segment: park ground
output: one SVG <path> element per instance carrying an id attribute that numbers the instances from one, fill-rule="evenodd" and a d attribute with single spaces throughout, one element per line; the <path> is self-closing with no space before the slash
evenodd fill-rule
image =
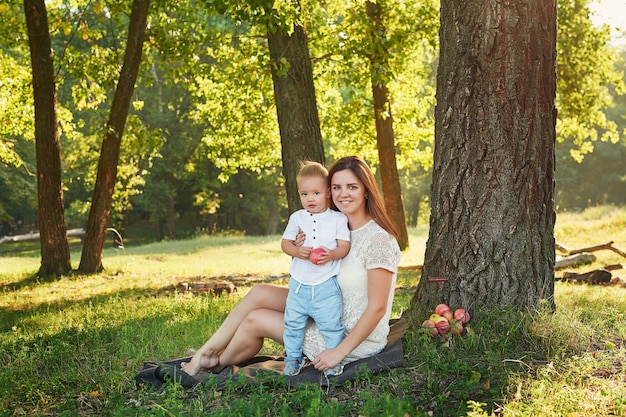
<path id="1" fill-rule="evenodd" d="M 474 310 L 466 332 L 459 337 L 430 337 L 418 325 L 409 328 L 404 338 L 405 366 L 377 374 L 364 373 L 348 383 L 324 389 L 314 386 L 291 388 L 279 382 L 257 386 L 239 380 L 218 391 L 209 383 L 187 391 L 173 384 L 158 390 L 135 385 L 133 378 L 145 361 L 185 356 L 204 342 L 236 302 L 257 282 L 286 283 L 288 260 L 280 251 L 279 237 L 201 236 L 191 239 L 105 249 L 105 273 L 91 276 L 69 276 L 50 282 L 38 282 L 35 275 L 39 260 L 36 250 L 13 250 L 0 252 L 0 416 L 29 415 L 99 415 L 332 416 L 566 416 L 626 416 L 626 289 L 616 281 L 613 286 L 556 282 L 556 313 L 545 311 L 535 314 L 497 309 Z M 612 242 L 616 248 L 626 249 L 626 208 L 609 206 L 557 215 L 556 241 L 571 249 Z M 393 313 L 398 318 L 407 309 L 418 281 L 428 228 L 410 229 L 411 248 L 403 254 Z M 187 284 L 219 281 L 233 282 L 238 291 L 217 295 L 180 290 Z M 574 268 L 578 273 L 626 262 L 617 252 L 598 251 L 594 262 Z M 262 353 L 281 356 L 282 348 L 268 341 Z M 626 269 L 611 271 L 616 278 L 625 278 Z M 80 252 L 72 252 L 72 260 L 79 259 Z"/>

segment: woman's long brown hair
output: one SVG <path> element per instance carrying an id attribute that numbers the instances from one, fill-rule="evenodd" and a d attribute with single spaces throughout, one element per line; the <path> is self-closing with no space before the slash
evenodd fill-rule
<path id="1" fill-rule="evenodd" d="M 387 231 L 391 235 L 397 239 L 398 235 L 385 209 L 375 178 L 369 166 L 364 160 L 357 156 L 346 156 L 334 162 L 329 170 L 329 182 L 332 181 L 332 177 L 336 172 L 348 169 L 363 183 L 365 189 L 366 201 L 366 211 L 370 214 L 377 224 Z M 331 198 L 331 207 L 337 211 L 337 208 Z"/>

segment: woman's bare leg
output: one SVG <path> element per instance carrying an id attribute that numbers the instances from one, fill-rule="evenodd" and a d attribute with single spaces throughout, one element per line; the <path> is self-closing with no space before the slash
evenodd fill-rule
<path id="1" fill-rule="evenodd" d="M 241 324 L 228 345 L 218 356 L 218 364 L 220 368 L 230 365 L 236 364 L 252 358 L 261 350 L 265 338 L 269 338 L 283 344 L 284 320 L 284 312 L 267 309 L 258 309 L 251 312 Z"/>
<path id="2" fill-rule="evenodd" d="M 224 366 L 219 359 L 220 354 L 231 342 L 250 313 L 256 310 L 265 310 L 274 311 L 283 314 L 288 291 L 286 287 L 267 284 L 260 284 L 253 287 L 249 292 L 232 310 L 217 330 L 209 339 L 193 356 L 190 362 L 181 364 L 181 368 L 191 375 L 196 375 L 202 368 L 217 369 Z M 242 339 L 246 336 L 240 334 L 237 339 Z M 280 336 L 282 341 L 282 329 Z M 237 363 L 229 361 L 229 364 Z M 255 334 L 254 338 L 259 337 Z"/>

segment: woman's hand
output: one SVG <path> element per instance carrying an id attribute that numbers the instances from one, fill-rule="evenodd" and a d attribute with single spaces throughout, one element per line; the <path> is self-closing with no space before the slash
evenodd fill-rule
<path id="1" fill-rule="evenodd" d="M 318 354 L 311 362 L 314 367 L 319 371 L 326 371 L 333 368 L 338 365 L 346 357 L 343 353 L 336 348 L 331 348 L 333 349 L 328 349 Z"/>
<path id="2" fill-rule="evenodd" d="M 299 247 L 303 245 L 306 238 L 306 234 L 301 230 L 300 230 L 297 235 L 295 240 L 293 242 L 294 245 Z"/>

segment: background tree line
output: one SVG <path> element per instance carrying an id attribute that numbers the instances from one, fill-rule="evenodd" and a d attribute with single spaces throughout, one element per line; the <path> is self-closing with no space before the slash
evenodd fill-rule
<path id="1" fill-rule="evenodd" d="M 207 1 L 154 2 L 148 16 L 141 66 L 124 132 L 109 224 L 120 230 L 139 222 L 150 221 L 156 240 L 180 238 L 192 233 L 239 232 L 268 235 L 279 231 L 288 214 L 277 116 L 267 26 L 262 24 L 263 2 L 217 2 Z M 303 2 L 295 13 L 287 1 L 273 4 L 277 16 L 306 28 L 326 163 L 351 152 L 365 157 L 380 176 L 371 85 L 375 76 L 388 88 L 394 124 L 394 148 L 408 226 L 426 221 L 433 156 L 435 90 L 435 74 L 438 63 L 439 4 L 433 1 L 381 1 L 385 34 L 379 47 L 387 53 L 373 73 L 371 18 L 362 2 Z M 608 29 L 591 26 L 586 0 L 558 3 L 559 22 L 557 68 L 557 204 L 560 209 L 575 209 L 598 203 L 624 203 L 626 186 L 623 159 L 626 153 L 623 63 L 626 53 L 608 47 Z M 56 76 L 66 222 L 70 227 L 86 225 L 108 112 L 124 55 L 131 5 L 105 1 L 60 2 L 47 6 Z M 0 218 L 4 234 L 17 233 L 16 226 L 37 228 L 37 200 L 30 61 L 24 12 L 19 1 L 0 5 L 2 58 L 0 68 L 2 114 L 0 124 Z"/>

